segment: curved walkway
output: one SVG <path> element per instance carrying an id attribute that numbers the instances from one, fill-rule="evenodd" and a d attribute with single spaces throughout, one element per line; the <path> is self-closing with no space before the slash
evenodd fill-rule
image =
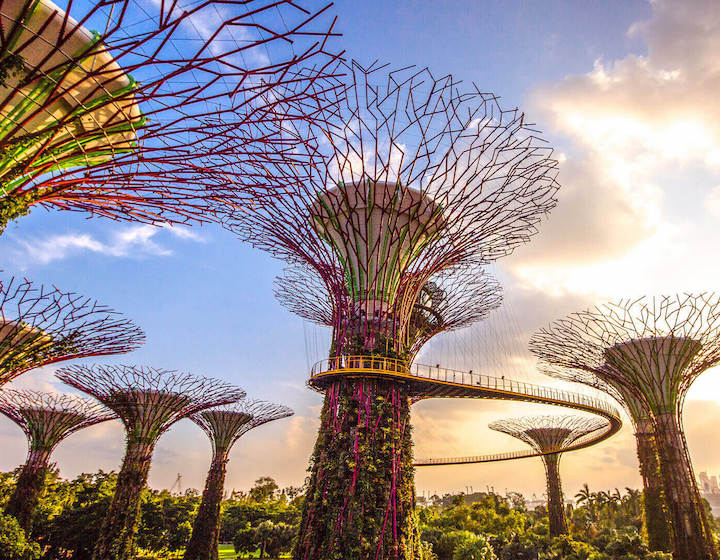
<path id="1" fill-rule="evenodd" d="M 530 402 L 560 406 L 596 414 L 608 420 L 606 427 L 591 433 L 576 441 L 573 445 L 543 453 L 530 449 L 504 453 L 461 457 L 423 458 L 416 459 L 415 466 L 428 466 L 490 462 L 540 456 L 544 454 L 570 451 L 591 446 L 608 438 L 620 430 L 622 423 L 619 411 L 607 401 L 578 393 L 497 377 L 421 364 L 408 365 L 403 360 L 365 356 L 343 356 L 320 361 L 313 366 L 308 384 L 315 389 L 321 390 L 339 376 L 352 377 L 386 377 L 406 384 L 411 397 L 417 401 L 428 398 L 464 398 L 495 399 Z"/>

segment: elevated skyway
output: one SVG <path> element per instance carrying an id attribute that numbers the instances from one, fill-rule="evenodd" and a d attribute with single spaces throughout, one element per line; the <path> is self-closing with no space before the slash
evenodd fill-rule
<path id="1" fill-rule="evenodd" d="M 618 432 L 622 425 L 619 410 L 608 401 L 583 394 L 530 383 L 476 373 L 420 364 L 409 364 L 399 359 L 365 356 L 340 356 L 319 361 L 313 366 L 308 384 L 315 389 L 321 390 L 339 377 L 388 378 L 406 385 L 408 392 L 415 401 L 431 398 L 468 398 L 509 400 L 559 406 L 596 414 L 609 421 L 605 428 L 591 433 L 567 447 L 542 453 L 529 449 L 502 453 L 470 456 L 416 459 L 415 466 L 432 466 L 491 462 L 539 456 L 552 453 L 570 451 L 585 448 L 603 441 Z"/>

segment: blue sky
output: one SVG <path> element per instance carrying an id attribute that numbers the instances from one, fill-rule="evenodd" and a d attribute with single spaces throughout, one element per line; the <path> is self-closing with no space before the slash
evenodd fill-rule
<path id="1" fill-rule="evenodd" d="M 675 129 L 663 129 L 652 116 L 663 113 L 666 121 L 717 108 L 710 95 L 686 96 L 686 106 L 677 107 L 677 90 L 663 94 L 663 83 L 650 85 L 639 79 L 646 68 L 651 77 L 681 69 L 674 86 L 695 90 L 717 78 L 712 63 L 696 69 L 680 52 L 651 48 L 663 39 L 681 41 L 672 34 L 691 16 L 704 13 L 710 3 L 694 2 L 689 16 L 666 2 L 625 1 L 619 2 L 370 2 L 340 1 L 336 5 L 342 48 L 361 61 L 385 60 L 396 66 L 429 66 L 436 75 L 449 73 L 500 95 L 506 107 L 520 106 L 557 147 L 561 163 L 560 205 L 537 240 L 499 265 L 509 302 L 495 332 L 513 335 L 520 341 L 543 323 L 601 299 L 643 291 L 712 288 L 718 269 L 688 247 L 689 239 L 700 234 L 709 246 L 716 241 L 720 194 L 712 188 L 720 183 L 714 151 L 720 143 L 715 130 L 701 130 L 696 144 L 708 157 L 668 156 L 651 141 L 655 134 L 676 138 Z M 306 352 L 306 343 L 315 344 L 318 334 L 274 302 L 271 283 L 283 264 L 239 242 L 219 227 L 167 230 L 39 209 L 10 227 L 0 240 L 0 269 L 91 296 L 133 318 L 148 334 L 148 343 L 137 352 L 105 361 L 144 364 L 220 377 L 243 386 L 251 397 L 271 399 L 295 408 L 297 417 L 260 428 L 240 441 L 229 468 L 229 485 L 242 488 L 261 475 L 273 475 L 283 484 L 301 484 L 312 444 L 321 398 L 305 387 L 308 361 L 325 350 Z M 546 413 L 547 409 L 523 404 L 447 402 L 418 404 L 415 412 L 417 455 L 472 454 L 518 448 L 480 425 L 500 415 Z M 539 492 L 543 483 L 542 467 L 532 463 L 432 469 L 418 473 L 418 490 L 459 490 L 468 485 Z M 201 487 L 210 451 L 204 434 L 185 421 L 160 440 L 150 484 L 167 488 L 181 471 L 186 485 Z M 628 429 L 609 443 L 568 458 L 568 494 L 585 481 L 598 485 L 639 485 Z M 123 440 L 118 426 L 93 427 L 61 444 L 55 456 L 63 474 L 118 468 Z M 431 346 L 425 356 L 434 363 L 461 354 L 470 368 L 473 354 L 491 346 L 482 331 L 473 330 L 448 336 Z M 20 432 L 8 421 L 0 419 L 1 470 L 11 469 L 23 460 L 25 449 Z M 518 353 L 506 364 L 508 374 L 535 380 L 532 362 L 515 340 Z M 654 113 L 648 115 L 628 101 L 645 86 L 658 93 Z M 52 377 L 50 368 L 23 376 L 16 384 L 44 388 Z M 720 415 L 720 406 L 713 400 L 688 411 L 689 417 Z M 707 48 L 720 42 L 720 23 L 706 18 Z M 695 457 L 698 469 L 720 470 L 720 454 Z M 614 117 L 637 125 L 630 129 L 602 127 Z M 689 425 L 691 444 L 700 440 L 704 423 Z M 530 469 L 527 479 L 519 482 L 507 474 L 514 468 Z M 669 259 L 676 259 L 685 273 L 667 273 Z M 507 326 L 513 313 L 521 319 L 517 328 Z M 647 30 L 634 24 L 651 21 Z M 612 467 L 614 478 L 600 471 Z M 565 119 L 576 114 L 590 120 Z"/>

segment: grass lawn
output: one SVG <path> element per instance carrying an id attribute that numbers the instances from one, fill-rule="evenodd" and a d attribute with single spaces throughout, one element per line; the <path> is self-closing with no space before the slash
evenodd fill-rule
<path id="1" fill-rule="evenodd" d="M 226 559 L 235 559 L 237 555 L 235 552 L 233 545 L 224 545 L 220 544 L 218 548 L 219 558 L 221 560 Z"/>

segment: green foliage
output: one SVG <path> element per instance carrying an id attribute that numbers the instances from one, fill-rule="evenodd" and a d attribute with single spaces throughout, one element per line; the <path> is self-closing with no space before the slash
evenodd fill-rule
<path id="1" fill-rule="evenodd" d="M 14 517 L 0 513 L 0 557 L 4 560 L 35 560 L 40 558 L 40 548 L 38 544 L 28 540 L 25 534 Z"/>
<path id="2" fill-rule="evenodd" d="M 568 513 L 570 536 L 549 538 L 547 512 L 541 507 L 529 511 L 520 495 L 504 497 L 492 493 L 446 496 L 436 505 L 418 509 L 415 516 L 420 532 L 413 560 L 462 560 L 479 558 L 509 560 L 672 560 L 669 554 L 649 551 L 641 528 L 642 496 L 635 490 L 596 492 L 584 487 L 580 504 Z M 116 474 L 101 472 L 81 475 L 72 480 L 63 480 L 51 469 L 33 521 L 32 542 L 28 540 L 12 517 L 0 515 L 0 558 L 4 560 L 89 560 L 116 483 Z M 233 542 L 235 552 L 225 549 L 222 557 L 234 557 L 238 554 L 272 557 L 288 553 L 299 525 L 303 500 L 297 488 L 278 490 L 276 482 L 263 476 L 249 491 L 235 492 L 222 503 L 222 542 Z M 182 495 L 146 490 L 142 497 L 137 559 L 167 560 L 181 557 L 199 502 L 197 492 L 190 490 Z M 0 473 L 0 508 L 6 503 L 15 483 L 16 473 Z"/>
<path id="3" fill-rule="evenodd" d="M 584 542 L 573 540 L 569 535 L 564 535 L 554 538 L 547 551 L 539 555 L 540 560 L 588 560 L 597 558 L 597 550 L 591 545 Z"/>
<path id="4" fill-rule="evenodd" d="M 16 53 L 6 52 L 0 59 L 0 86 L 4 87 L 8 87 L 7 79 L 18 74 L 25 71 L 25 62 L 23 57 Z"/>
<path id="5" fill-rule="evenodd" d="M 30 212 L 32 204 L 42 195 L 42 191 L 32 191 L 28 193 L 20 195 L 11 195 L 1 194 L 0 199 L 0 234 L 3 233 L 8 223 L 26 215 Z"/>
<path id="6" fill-rule="evenodd" d="M 453 555 L 453 560 L 497 560 L 497 557 L 489 542 L 484 536 L 471 534 L 470 536 L 458 544 L 455 549 Z"/>
<path id="7" fill-rule="evenodd" d="M 271 500 L 275 497 L 275 493 L 280 489 L 273 479 L 269 477 L 262 477 L 255 481 L 255 486 L 250 491 L 250 499 L 256 502 L 267 502 Z"/>

